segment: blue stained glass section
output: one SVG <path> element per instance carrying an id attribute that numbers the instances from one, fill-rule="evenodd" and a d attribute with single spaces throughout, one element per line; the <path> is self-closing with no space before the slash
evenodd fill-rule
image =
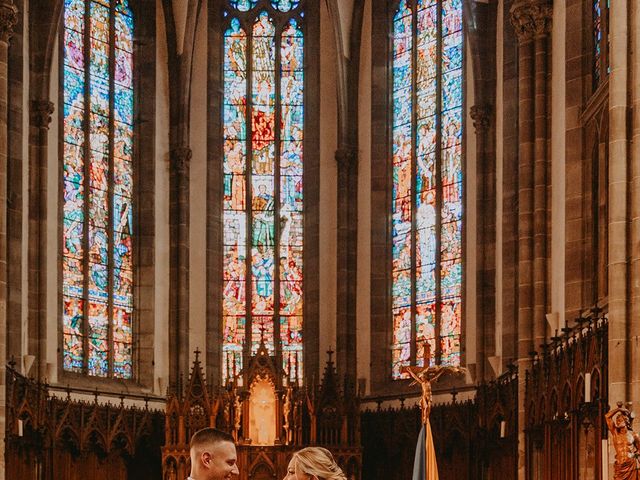
<path id="1" fill-rule="evenodd" d="M 230 0 L 229 4 L 230 2 L 231 7 L 243 12 L 248 11 L 255 7 L 257 3 L 257 0 Z"/>

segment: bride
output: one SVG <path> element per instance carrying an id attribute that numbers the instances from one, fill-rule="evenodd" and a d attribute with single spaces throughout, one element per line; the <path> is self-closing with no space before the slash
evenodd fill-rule
<path id="1" fill-rule="evenodd" d="M 287 469 L 287 474 L 283 480 L 347 480 L 346 476 L 335 461 L 330 451 L 321 447 L 307 447 L 294 453 Z"/>

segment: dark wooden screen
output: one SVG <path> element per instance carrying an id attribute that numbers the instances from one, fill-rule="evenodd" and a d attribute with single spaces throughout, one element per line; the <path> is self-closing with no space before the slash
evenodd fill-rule
<path id="1" fill-rule="evenodd" d="M 87 402 L 72 400 L 68 394 L 65 399 L 51 396 L 48 386 L 25 378 L 9 367 L 7 375 L 6 479 L 21 479 L 110 480 L 161 479 L 161 447 L 164 418 L 163 412 L 142 408 L 125 407 L 122 401 L 119 405 L 101 404 L 97 401 Z"/>
<path id="2" fill-rule="evenodd" d="M 526 443 L 527 478 L 531 480 L 570 480 L 578 479 L 598 480 L 602 479 L 602 440 L 606 439 L 607 431 L 603 423 L 604 413 L 608 410 L 607 377 L 607 319 L 596 309 L 586 318 L 581 318 L 573 329 L 564 329 L 562 337 L 554 337 L 551 343 L 546 345 L 541 355 L 535 357 L 531 371 L 527 372 L 525 402 L 528 424 L 525 429 Z M 588 391 L 590 398 L 584 398 Z M 585 381 L 590 383 L 585 389 Z"/>
<path id="3" fill-rule="evenodd" d="M 434 406 L 430 417 L 436 450 L 440 480 L 465 480 L 488 479 L 503 480 L 515 478 L 517 466 L 517 437 L 516 412 L 517 376 L 512 369 L 496 381 L 480 386 L 473 401 L 457 402 Z M 365 410 L 361 415 L 361 434 L 363 450 L 363 479 L 407 480 L 411 478 L 416 444 L 420 426 L 420 412 L 418 407 L 395 409 Z"/>

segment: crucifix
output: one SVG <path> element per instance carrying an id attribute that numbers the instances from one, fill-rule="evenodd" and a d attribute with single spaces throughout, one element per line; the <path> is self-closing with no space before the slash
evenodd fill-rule
<path id="1" fill-rule="evenodd" d="M 431 354 L 430 345 L 426 339 L 423 342 L 423 351 L 424 367 L 410 366 L 402 369 L 411 376 L 414 380 L 411 385 L 420 384 L 422 389 L 422 394 L 420 402 L 422 413 L 422 423 L 426 425 L 429 418 L 432 402 L 432 383 L 436 382 L 440 377 L 446 374 L 454 374 L 459 375 L 465 373 L 466 369 L 461 367 L 451 366 L 444 366 L 438 365 L 430 366 Z"/>
<path id="2" fill-rule="evenodd" d="M 416 449 L 416 454 L 414 465 L 413 480 L 439 480 L 437 463 L 432 434 L 429 419 L 432 403 L 432 389 L 431 384 L 436 381 L 443 375 L 448 373 L 455 374 L 465 373 L 466 369 L 460 367 L 436 365 L 430 366 L 431 357 L 430 346 L 425 338 L 423 341 L 423 353 L 424 367 L 406 367 L 402 370 L 409 374 L 414 380 L 412 385 L 420 384 L 422 389 L 422 395 L 420 400 L 420 404 L 422 413 L 422 427 Z"/>

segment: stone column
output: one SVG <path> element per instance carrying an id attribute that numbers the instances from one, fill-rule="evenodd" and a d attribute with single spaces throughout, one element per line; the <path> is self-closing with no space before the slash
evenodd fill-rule
<path id="1" fill-rule="evenodd" d="M 189 203 L 189 176 L 192 151 L 190 147 L 184 146 L 173 149 L 170 154 L 170 282 L 169 351 L 169 361 L 170 383 L 172 387 L 176 387 L 181 374 L 186 374 L 189 370 L 189 216 L 190 212 Z"/>
<path id="2" fill-rule="evenodd" d="M 7 134 L 8 130 L 7 117 L 8 93 L 8 54 L 9 40 L 18 19 L 18 13 L 17 9 L 11 0 L 1 0 L 0 5 L 0 358 L 2 362 L 0 370 L 0 480 L 5 477 L 5 445 L 6 415 L 6 372 L 5 368 L 7 352 L 7 255 L 7 173 L 8 143 Z"/>
<path id="3" fill-rule="evenodd" d="M 547 150 L 546 127 L 547 38 L 553 9 L 546 0 L 518 0 L 510 9 L 511 20 L 518 37 L 519 81 L 519 156 L 518 233 L 519 237 L 518 250 L 518 360 L 519 374 L 518 403 L 519 445 L 518 478 L 523 480 L 526 475 L 525 436 L 523 427 L 525 423 L 525 373 L 530 365 L 531 354 L 538 346 L 536 342 L 544 341 L 544 333 L 546 302 L 546 204 Z"/>
<path id="4" fill-rule="evenodd" d="M 547 200 L 549 195 L 550 164 L 549 153 L 548 123 L 550 118 L 548 109 L 549 101 L 547 97 L 550 65 L 549 37 L 551 30 L 552 6 L 545 1 L 536 6 L 533 11 L 534 29 L 534 79 L 535 83 L 534 92 L 535 97 L 534 106 L 535 115 L 534 126 L 535 135 L 534 152 L 534 264 L 533 287 L 534 299 L 533 322 L 533 331 L 534 351 L 546 342 L 546 314 L 548 310 L 548 274 L 547 270 L 548 258 L 548 241 L 549 229 Z"/>
<path id="5" fill-rule="evenodd" d="M 518 37 L 518 178 L 518 250 L 517 259 L 518 309 L 516 337 L 518 341 L 517 352 L 519 373 L 518 388 L 518 421 L 519 429 L 518 440 L 519 444 L 518 479 L 524 480 L 526 475 L 525 440 L 524 430 L 520 427 L 526 423 L 524 400 L 525 396 L 525 372 L 530 366 L 529 353 L 533 350 L 532 331 L 533 271 L 532 261 L 533 257 L 533 143 L 534 136 L 533 121 L 533 35 L 527 22 L 526 9 L 529 5 L 524 2 L 516 2 L 511 9 L 511 20 Z"/>
<path id="6" fill-rule="evenodd" d="M 476 170 L 478 188 L 476 209 L 477 213 L 477 243 L 478 247 L 477 268 L 477 331 L 476 340 L 477 346 L 476 377 L 479 382 L 489 379 L 485 372 L 488 356 L 495 355 L 495 267 L 496 181 L 495 156 L 488 154 L 490 140 L 488 137 L 491 123 L 492 109 L 490 105 L 475 105 L 470 108 L 470 114 L 476 134 L 476 155 L 477 159 Z"/>
<path id="7" fill-rule="evenodd" d="M 36 378 L 41 378 L 46 373 L 46 272 L 47 250 L 46 225 L 47 217 L 47 182 L 48 136 L 49 126 L 54 109 L 54 104 L 47 100 L 33 100 L 30 105 L 29 173 L 28 261 L 28 350 L 31 355 L 35 355 L 36 360 L 31 372 Z"/>
<path id="8" fill-rule="evenodd" d="M 630 23 L 632 52 L 631 65 L 632 72 L 631 95 L 633 117 L 631 146 L 632 198 L 632 206 L 631 245 L 635 246 L 631 253 L 631 299 L 632 305 L 630 318 L 632 322 L 630 338 L 640 339 L 640 252 L 637 247 L 640 243 L 640 53 L 638 49 L 640 45 L 640 5 L 634 1 L 630 6 Z M 640 411 L 640 367 L 640 346 L 636 340 L 632 343 L 631 356 L 631 365 L 636 368 L 631 368 L 631 399 L 634 403 L 635 411 Z"/>
<path id="9" fill-rule="evenodd" d="M 629 336 L 629 266 L 628 262 L 630 249 L 628 234 L 629 224 L 629 141 L 628 137 L 629 107 L 629 93 L 628 89 L 629 75 L 629 5 L 636 0 L 612 0 L 610 4 L 610 29 L 609 124 L 609 298 L 608 304 L 609 308 L 609 403 L 615 405 L 615 402 L 630 400 L 629 382 L 630 378 L 629 352 L 630 348 Z"/>
<path id="10" fill-rule="evenodd" d="M 358 160 L 357 149 L 350 147 L 338 149 L 335 154 L 338 173 L 338 203 L 337 207 L 338 223 L 337 252 L 338 257 L 337 268 L 337 286 L 336 331 L 337 335 L 336 362 L 339 375 L 355 383 L 356 373 L 356 286 L 357 264 L 357 191 Z"/>

